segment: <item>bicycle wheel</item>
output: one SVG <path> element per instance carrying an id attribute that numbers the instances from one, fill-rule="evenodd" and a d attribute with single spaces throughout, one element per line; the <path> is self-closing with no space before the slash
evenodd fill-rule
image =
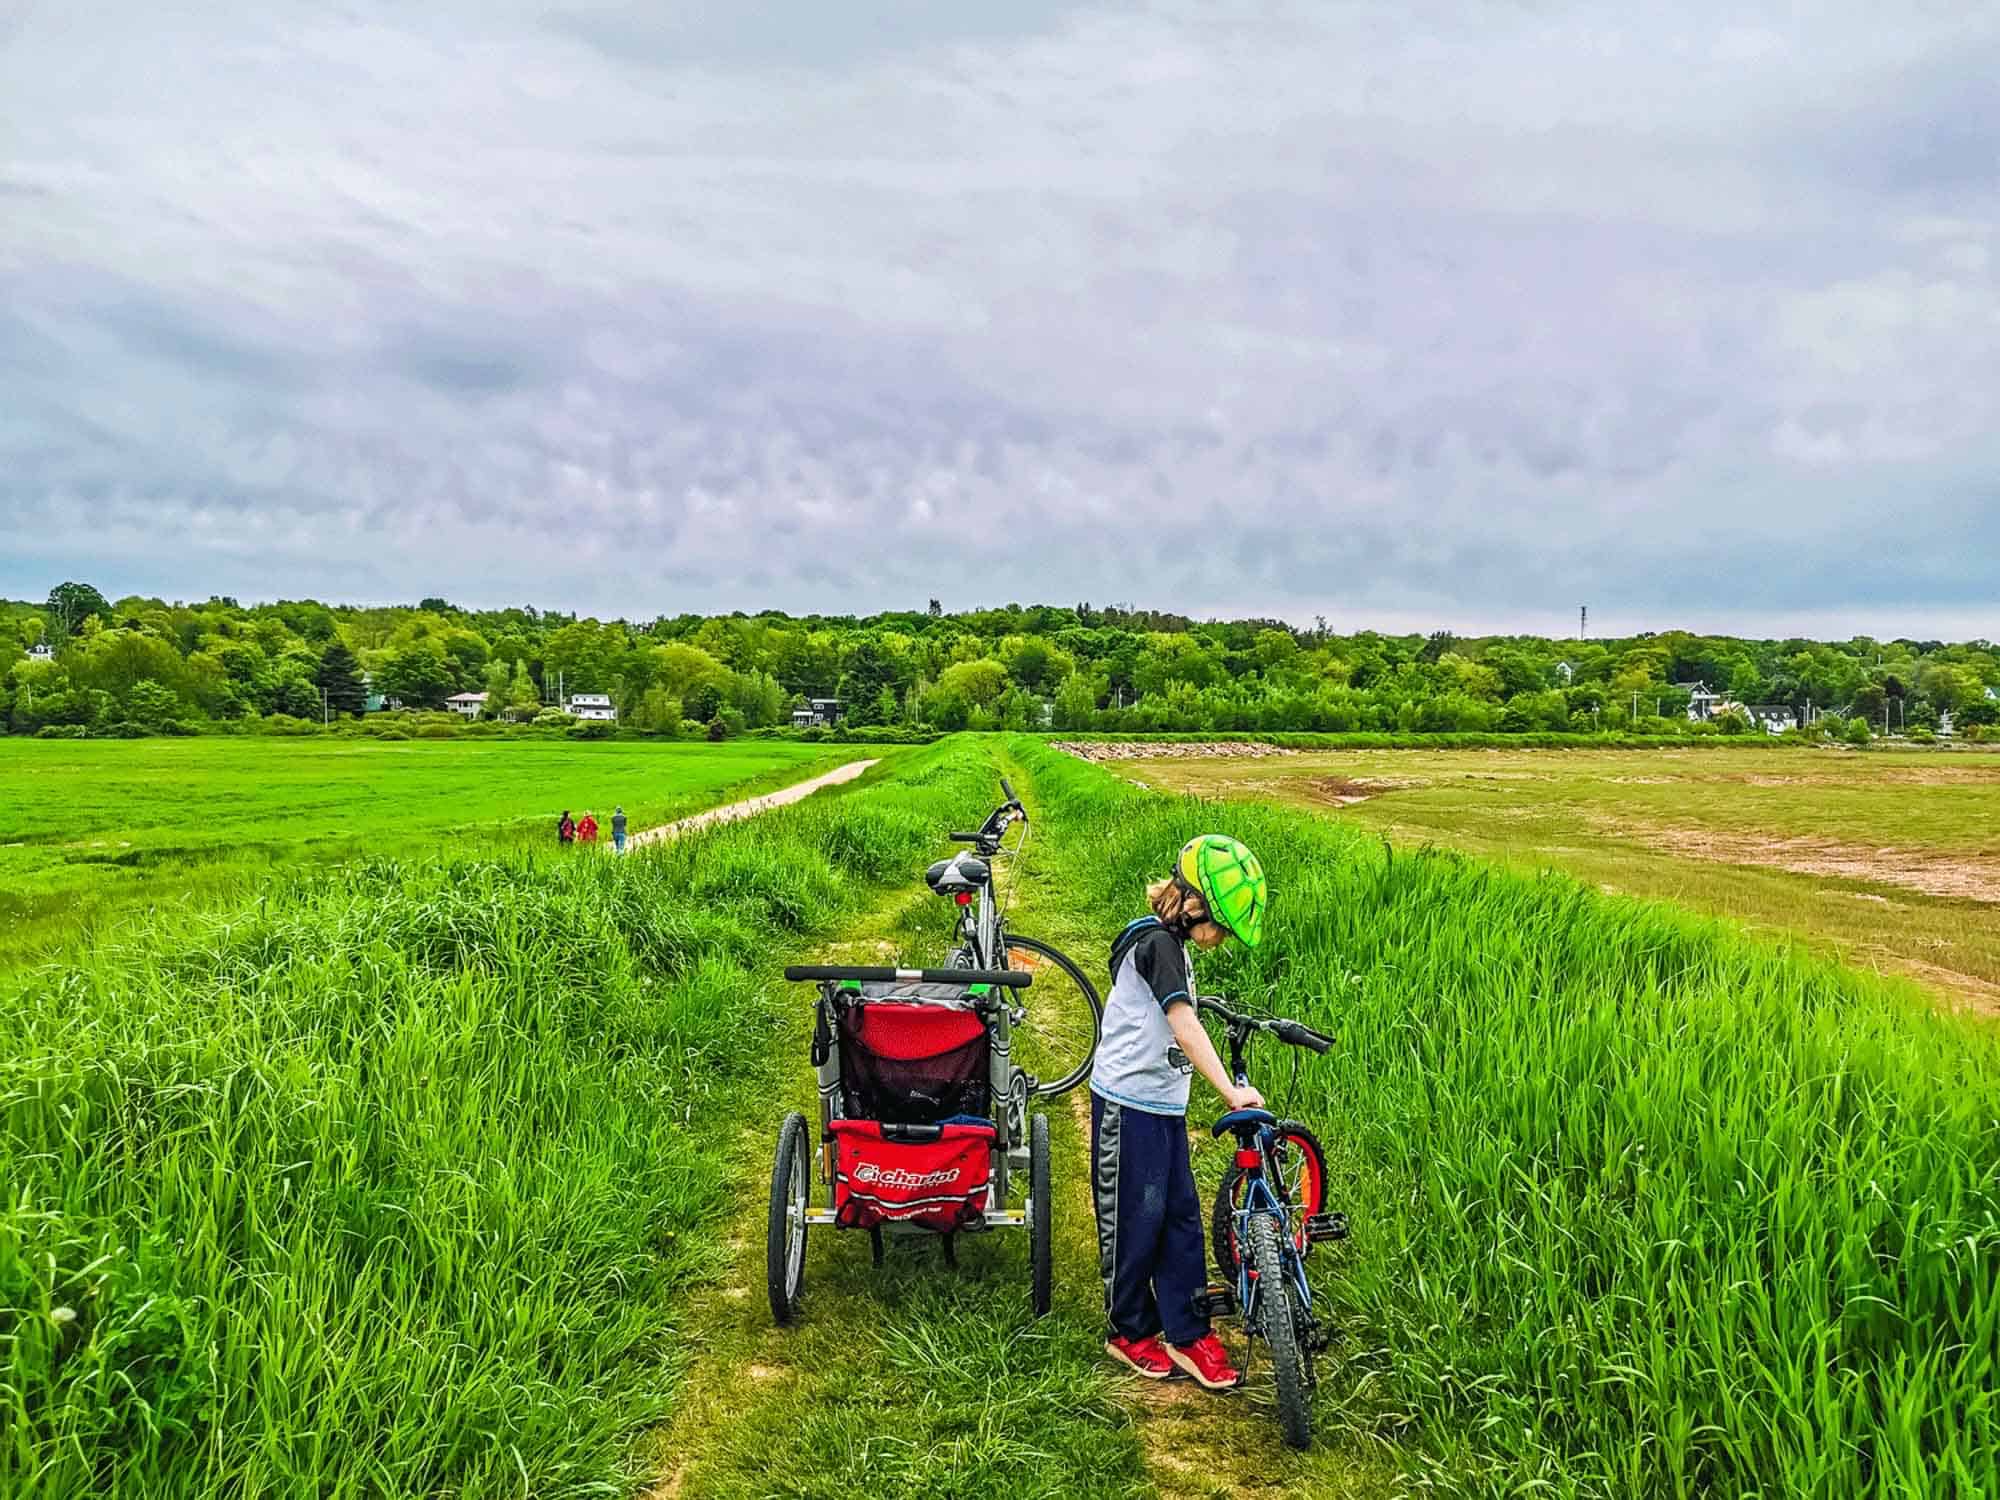
<path id="1" fill-rule="evenodd" d="M 1292 1208 L 1292 1238 L 1301 1257 L 1308 1253 L 1311 1244 L 1306 1237 L 1306 1220 L 1324 1210 L 1326 1178 L 1324 1151 L 1308 1127 L 1294 1121 L 1281 1121 L 1275 1129 L 1277 1140 L 1273 1156 L 1277 1174 L 1271 1184 L 1280 1198 Z M 1235 1233 L 1235 1213 L 1239 1210 L 1244 1170 L 1232 1165 L 1221 1180 L 1213 1203 L 1210 1228 L 1211 1248 L 1217 1270 L 1224 1284 L 1235 1284 L 1239 1257 Z"/>
<path id="2" fill-rule="evenodd" d="M 780 1325 L 790 1322 L 798 1310 L 802 1289 L 810 1172 L 808 1132 L 804 1116 L 795 1112 L 788 1115 L 781 1128 L 772 1176 L 767 1234 L 767 1289 L 774 1318 Z"/>
<path id="3" fill-rule="evenodd" d="M 1050 1098 L 1070 1091 L 1088 1076 L 1099 1038 L 1102 1006 L 1095 988 L 1072 960 L 1052 946 L 1029 937 L 1006 935 L 1005 968 L 1027 971 L 1033 976 L 1031 986 L 1019 996 L 1026 1019 L 1012 1031 L 1017 1061 L 1037 1079 L 1033 1093 Z"/>
<path id="4" fill-rule="evenodd" d="M 1257 1280 L 1255 1330 L 1270 1346 L 1277 1392 L 1277 1401 L 1284 1442 L 1297 1450 L 1310 1445 L 1312 1418 L 1303 1354 L 1293 1310 L 1293 1289 L 1283 1267 L 1282 1242 L 1274 1217 L 1261 1213 L 1252 1217 L 1249 1228 L 1251 1258 Z"/>

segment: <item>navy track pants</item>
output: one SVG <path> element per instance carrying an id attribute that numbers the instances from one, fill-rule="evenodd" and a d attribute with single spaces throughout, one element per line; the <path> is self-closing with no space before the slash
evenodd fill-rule
<path id="1" fill-rule="evenodd" d="M 1152 1114 L 1111 1102 L 1091 1093 L 1093 1191 L 1098 1237 L 1100 1274 L 1104 1282 L 1109 1323 L 1115 1334 L 1132 1340 L 1163 1335 L 1174 1345 L 1190 1344 L 1211 1332 L 1208 1318 L 1196 1310 L 1194 1297 L 1206 1284 L 1201 1208 L 1191 1169 L 1185 1117 Z"/>

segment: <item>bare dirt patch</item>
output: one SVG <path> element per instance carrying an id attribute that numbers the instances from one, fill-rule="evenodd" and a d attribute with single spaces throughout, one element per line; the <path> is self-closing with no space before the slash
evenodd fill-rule
<path id="1" fill-rule="evenodd" d="M 1403 781 L 1363 780 L 1335 776 L 1312 780 L 1310 785 L 1316 797 L 1339 806 L 1351 806 L 1416 783 Z"/>
<path id="2" fill-rule="evenodd" d="M 1894 886 L 1948 899 L 2000 904 L 2000 859 L 1894 846 L 1871 848 L 1808 837 L 1777 838 L 1683 828 L 1635 828 L 1622 825 L 1613 830 L 1659 850 L 1687 858 L 1781 869 L 1801 874 Z"/>
<path id="3" fill-rule="evenodd" d="M 1051 741 L 1051 748 L 1092 762 L 1174 759 L 1243 759 L 1293 756 L 1300 752 L 1290 748 L 1250 741 L 1161 742 L 1123 742 Z"/>

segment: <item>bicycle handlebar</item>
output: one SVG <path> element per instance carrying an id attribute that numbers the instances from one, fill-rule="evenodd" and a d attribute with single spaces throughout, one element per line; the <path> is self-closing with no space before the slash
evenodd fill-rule
<path id="1" fill-rule="evenodd" d="M 996 851 L 1007 829 L 1015 821 L 1028 822 L 1028 816 L 1008 780 L 1003 776 L 1000 783 L 1007 800 L 989 816 L 982 828 L 976 832 L 952 832 L 948 836 L 951 841 L 982 846 L 989 852 Z"/>
<path id="2" fill-rule="evenodd" d="M 1027 989 L 1033 981 L 1030 974 L 1020 970 L 936 969 L 909 969 L 880 966 L 817 965 L 790 965 L 783 971 L 787 981 L 845 981 L 956 984 L 980 984 L 1013 989 Z"/>
<path id="3" fill-rule="evenodd" d="M 1232 1028 L 1239 1028 L 1246 1032 L 1263 1031 L 1290 1045 L 1307 1048 L 1322 1055 L 1332 1047 L 1334 1040 L 1298 1022 L 1283 1018 L 1260 1018 L 1237 1012 L 1218 999 L 1203 997 L 1198 1000 L 1198 1009 L 1216 1015 Z"/>
<path id="4" fill-rule="evenodd" d="M 1272 1024 L 1271 1033 L 1290 1045 L 1306 1047 L 1318 1054 L 1325 1054 L 1333 1044 L 1331 1039 L 1297 1022 L 1281 1020 Z"/>

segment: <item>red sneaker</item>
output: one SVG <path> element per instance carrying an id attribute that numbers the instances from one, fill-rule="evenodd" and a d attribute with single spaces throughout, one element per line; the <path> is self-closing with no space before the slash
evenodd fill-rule
<path id="1" fill-rule="evenodd" d="M 1227 1351 L 1217 1337 L 1211 1333 L 1189 1345 L 1168 1347 L 1167 1352 L 1173 1365 L 1177 1366 L 1206 1388 L 1213 1390 L 1230 1389 L 1240 1384 L 1243 1378 L 1241 1373 L 1231 1365 Z"/>
<path id="2" fill-rule="evenodd" d="M 1106 1351 L 1141 1376 L 1151 1379 L 1167 1379 L 1174 1373 L 1174 1364 L 1157 1336 L 1134 1340 L 1116 1336 L 1105 1344 Z"/>

